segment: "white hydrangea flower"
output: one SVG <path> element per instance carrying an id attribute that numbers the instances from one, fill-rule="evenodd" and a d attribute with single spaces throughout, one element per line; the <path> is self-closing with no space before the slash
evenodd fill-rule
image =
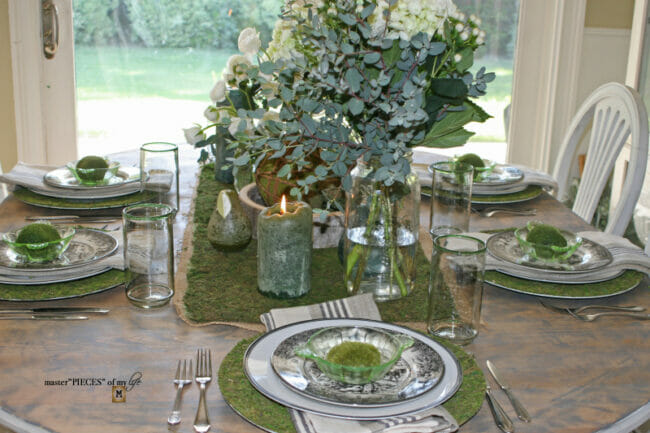
<path id="1" fill-rule="evenodd" d="M 410 39 L 419 32 L 424 32 L 430 37 L 440 29 L 449 16 L 457 16 L 457 10 L 452 0 L 410 0 L 408 1 L 399 1 L 390 8 L 387 37 L 396 38 Z M 377 0 L 377 6 L 368 20 L 371 26 L 373 35 L 376 36 L 383 32 L 386 25 L 384 11 L 390 6 L 386 0 Z"/>
<path id="2" fill-rule="evenodd" d="M 226 68 L 224 74 L 224 80 L 226 76 L 233 77 L 237 80 L 238 83 L 244 80 L 248 77 L 247 73 L 247 69 L 252 66 L 251 62 L 245 55 L 241 55 L 235 54 L 230 57 L 227 62 Z"/>
<path id="3" fill-rule="evenodd" d="M 455 27 L 455 30 L 460 33 L 461 32 L 463 31 L 464 27 L 465 26 L 461 23 L 457 23 Z"/>
<path id="4" fill-rule="evenodd" d="M 260 49 L 261 45 L 261 41 L 259 37 L 259 32 L 257 32 L 255 28 L 249 27 L 241 31 L 238 40 L 238 49 L 243 53 L 247 55 L 252 56 L 256 54 Z"/>
<path id="5" fill-rule="evenodd" d="M 206 139 L 206 134 L 201 132 L 202 127 L 198 126 L 191 126 L 193 127 L 183 129 L 184 135 L 186 140 L 189 144 L 193 145 L 197 143 Z"/>
<path id="6" fill-rule="evenodd" d="M 467 41 L 469 39 L 470 35 L 468 31 L 466 30 L 460 34 L 461 41 Z"/>
<path id="7" fill-rule="evenodd" d="M 222 79 L 216 82 L 209 94 L 210 98 L 213 102 L 223 102 L 226 98 L 226 81 Z"/>
<path id="8" fill-rule="evenodd" d="M 478 36 L 480 32 L 481 31 L 477 28 L 473 28 L 472 31 L 472 35 L 474 36 Z"/>

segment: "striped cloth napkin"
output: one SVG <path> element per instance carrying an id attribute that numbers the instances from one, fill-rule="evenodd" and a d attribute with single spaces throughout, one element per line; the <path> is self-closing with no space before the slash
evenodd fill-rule
<path id="1" fill-rule="evenodd" d="M 569 283 L 582 283 L 587 275 L 589 281 L 603 281 L 614 278 L 626 270 L 635 270 L 650 275 L 650 259 L 641 248 L 637 247 L 628 240 L 622 237 L 598 231 L 584 231 L 576 234 L 581 237 L 593 241 L 608 249 L 612 256 L 612 262 L 602 268 L 580 273 L 554 272 L 547 270 L 542 271 L 528 266 L 511 263 L 495 257 L 490 254 L 486 255 L 486 270 L 501 270 L 509 274 L 532 280 L 551 280 Z M 468 235 L 486 241 L 492 235 L 483 233 L 468 233 Z"/>
<path id="2" fill-rule="evenodd" d="M 289 409 L 294 425 L 298 433 L 447 433 L 456 431 L 459 427 L 452 416 L 442 407 L 436 407 L 411 416 L 405 416 L 367 421 L 345 420 L 317 415 L 296 410 Z M 301 321 L 329 318 L 355 318 L 377 320 L 382 320 L 372 295 L 369 293 L 313 305 L 271 310 L 260 316 L 261 321 L 269 331 L 282 326 Z"/>

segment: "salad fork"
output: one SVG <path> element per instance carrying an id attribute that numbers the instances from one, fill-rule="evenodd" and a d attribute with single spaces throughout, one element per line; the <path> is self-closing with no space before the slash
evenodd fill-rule
<path id="1" fill-rule="evenodd" d="M 645 311 L 645 308 L 640 306 L 619 306 L 597 305 L 588 305 L 580 307 L 574 308 L 564 307 L 560 307 L 540 301 L 543 306 L 553 311 L 570 314 L 573 313 L 577 315 L 582 313 L 587 310 L 591 309 L 596 310 L 602 310 L 620 312 L 640 312 Z"/>
<path id="2" fill-rule="evenodd" d="M 208 414 L 206 400 L 205 396 L 207 384 L 211 381 L 212 376 L 211 357 L 211 351 L 204 348 L 197 351 L 196 370 L 195 379 L 200 387 L 200 397 L 196 415 L 193 426 L 195 431 L 199 433 L 205 433 L 211 428 Z"/>
<path id="3" fill-rule="evenodd" d="M 177 385 L 177 390 L 173 408 L 171 413 L 167 421 L 170 425 L 175 425 L 181 422 L 180 408 L 181 404 L 182 394 L 183 387 L 192 383 L 192 361 L 190 358 L 189 363 L 189 370 L 187 367 L 187 360 L 183 360 L 183 368 L 181 373 L 181 360 L 178 361 L 177 369 L 173 383 Z"/>

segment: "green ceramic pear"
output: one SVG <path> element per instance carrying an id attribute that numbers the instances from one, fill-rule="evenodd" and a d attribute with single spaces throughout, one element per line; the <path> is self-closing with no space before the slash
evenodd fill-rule
<path id="1" fill-rule="evenodd" d="M 210 218 L 208 226 L 208 239 L 214 248 L 223 251 L 237 251 L 246 247 L 251 240 L 252 230 L 251 223 L 243 208 L 240 203 L 236 192 L 228 189 L 220 191 L 216 202 L 216 206 Z"/>

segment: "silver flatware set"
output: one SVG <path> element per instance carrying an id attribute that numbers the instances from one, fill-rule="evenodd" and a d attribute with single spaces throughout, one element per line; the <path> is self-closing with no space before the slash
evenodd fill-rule
<path id="1" fill-rule="evenodd" d="M 526 423 L 531 422 L 531 417 L 526 409 L 505 383 L 497 372 L 496 368 L 490 360 L 486 360 L 486 364 L 490 374 L 499 387 L 504 392 L 514 408 L 518 418 Z M 507 433 L 512 433 L 515 431 L 512 421 L 492 392 L 489 383 L 486 386 L 486 395 L 490 409 L 493 415 L 495 422 L 501 431 Z"/>
<path id="2" fill-rule="evenodd" d="M 574 308 L 562 307 L 539 301 L 547 309 L 565 314 L 585 322 L 590 322 L 604 316 L 619 316 L 641 320 L 650 320 L 650 314 L 642 313 L 646 308 L 639 306 L 620 306 L 598 305 L 588 305 Z"/>
<path id="3" fill-rule="evenodd" d="M 105 308 L 91 307 L 46 307 L 42 308 L 26 308 L 4 309 L 0 309 L 0 320 L 86 320 L 89 318 L 88 314 L 107 314 L 110 310 Z"/>
<path id="4" fill-rule="evenodd" d="M 185 385 L 190 385 L 194 379 L 199 386 L 200 392 L 199 403 L 193 425 L 194 431 L 200 433 L 206 433 L 211 427 L 207 407 L 205 392 L 208 384 L 212 378 L 211 350 L 203 348 L 197 350 L 196 363 L 196 367 L 193 378 L 192 373 L 192 359 L 189 360 L 189 370 L 187 360 L 183 360 L 181 370 L 181 359 L 178 363 L 173 383 L 177 385 L 176 397 L 172 411 L 167 421 L 171 425 L 178 425 L 181 421 L 181 407 L 182 391 Z"/>

